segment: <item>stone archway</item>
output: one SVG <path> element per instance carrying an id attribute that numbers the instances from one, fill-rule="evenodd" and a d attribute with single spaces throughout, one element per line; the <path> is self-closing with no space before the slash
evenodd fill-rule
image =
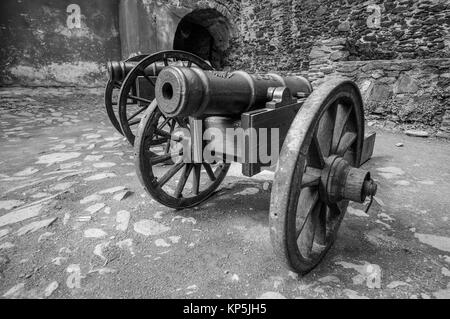
<path id="1" fill-rule="evenodd" d="M 218 69 L 222 68 L 226 50 L 228 49 L 232 32 L 230 23 L 227 18 L 215 9 L 208 8 L 206 9 L 196 9 L 183 17 L 178 24 L 175 34 L 173 45 L 173 49 L 187 51 L 195 54 L 211 62 L 214 67 Z"/>
<path id="2" fill-rule="evenodd" d="M 138 0 L 120 0 L 119 13 L 120 34 L 123 59 L 139 54 L 149 54 L 164 50 L 176 49 L 191 52 L 209 60 L 213 66 L 219 69 L 222 67 L 226 51 L 230 45 L 231 38 L 236 34 L 232 21 L 232 16 L 228 9 L 214 2 L 205 3 L 194 1 L 188 6 L 176 6 L 156 1 Z"/>

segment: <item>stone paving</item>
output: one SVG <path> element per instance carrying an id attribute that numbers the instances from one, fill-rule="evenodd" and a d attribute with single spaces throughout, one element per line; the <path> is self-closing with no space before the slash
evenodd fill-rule
<path id="1" fill-rule="evenodd" d="M 335 245 L 320 265 L 304 278 L 283 269 L 273 254 L 268 232 L 268 210 L 273 172 L 266 171 L 252 179 L 241 177 L 239 166 L 234 165 L 217 195 L 197 208 L 177 211 L 159 205 L 144 192 L 135 175 L 132 147 L 111 126 L 102 105 L 101 90 L 61 88 L 1 88 L 0 94 L 0 296 L 7 298 L 338 298 L 450 298 L 450 233 L 448 208 L 450 204 L 450 144 L 446 141 L 416 138 L 379 131 L 373 160 L 367 165 L 380 185 L 378 196 L 369 214 L 364 213 L 362 205 L 351 204 Z"/>

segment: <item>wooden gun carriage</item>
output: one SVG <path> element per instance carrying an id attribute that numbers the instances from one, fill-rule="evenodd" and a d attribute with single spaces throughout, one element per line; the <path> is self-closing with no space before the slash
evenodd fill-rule
<path id="1" fill-rule="evenodd" d="M 119 107 L 132 99 L 140 101 L 143 116 L 134 135 L 135 161 L 138 177 L 148 193 L 161 204 L 177 209 L 196 206 L 210 197 L 225 178 L 231 161 L 241 162 L 243 174 L 249 177 L 259 173 L 262 167 L 276 165 L 270 204 L 270 234 L 275 253 L 288 268 L 302 274 L 307 273 L 317 265 L 335 241 L 337 233 L 350 201 L 362 203 L 376 194 L 377 186 L 368 172 L 359 167 L 372 155 L 375 137 L 374 133 L 365 138 L 363 105 L 360 91 L 354 82 L 340 78 L 330 80 L 314 90 L 305 78 L 298 76 L 283 77 L 276 74 L 252 74 L 242 71 L 229 72 L 215 71 L 199 58 L 190 55 L 168 56 L 162 51 L 163 67 L 159 68 L 150 57 L 145 58 L 133 66 L 123 65 L 116 69 L 127 74 L 121 85 Z M 267 162 L 262 159 L 262 149 L 278 155 Z M 151 86 L 151 93 L 145 85 L 136 85 L 137 81 L 147 81 Z M 209 131 L 217 132 L 213 135 L 204 136 Z M 261 131 L 268 132 L 264 139 L 261 135 Z M 234 134 L 238 129 L 242 134 Z"/>

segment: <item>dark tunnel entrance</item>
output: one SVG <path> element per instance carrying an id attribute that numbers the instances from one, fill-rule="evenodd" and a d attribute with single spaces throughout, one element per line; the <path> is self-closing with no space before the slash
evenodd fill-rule
<path id="1" fill-rule="evenodd" d="M 175 35 L 173 46 L 174 50 L 181 50 L 193 53 L 204 59 L 210 61 L 213 67 L 220 70 L 223 66 L 225 56 L 225 52 L 229 45 L 230 35 L 230 27 L 229 23 L 225 17 L 215 9 L 200 9 L 195 10 L 184 17 L 178 25 Z"/>

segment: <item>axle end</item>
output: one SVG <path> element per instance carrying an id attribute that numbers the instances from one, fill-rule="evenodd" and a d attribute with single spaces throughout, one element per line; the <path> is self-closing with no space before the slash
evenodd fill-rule
<path id="1" fill-rule="evenodd" d="M 371 177 L 370 172 L 357 168 L 352 167 L 349 171 L 345 180 L 343 198 L 362 203 L 369 196 L 374 196 L 377 191 L 377 185 Z"/>

